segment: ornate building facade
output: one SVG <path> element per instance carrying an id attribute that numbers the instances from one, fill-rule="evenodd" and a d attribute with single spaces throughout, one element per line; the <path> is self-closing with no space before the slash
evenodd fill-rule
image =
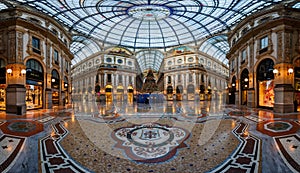
<path id="1" fill-rule="evenodd" d="M 170 50 L 164 60 L 162 69 L 164 76 L 163 78 L 164 92 L 167 96 L 167 100 L 209 100 L 218 98 L 221 99 L 225 99 L 226 95 L 225 91 L 227 86 L 228 74 L 228 67 L 221 62 L 216 59 L 208 54 L 196 49 L 186 46 L 182 46 Z"/>
<path id="2" fill-rule="evenodd" d="M 300 101 L 299 93 L 299 75 L 300 41 L 300 13 L 298 9 L 292 7 L 293 3 L 289 5 L 279 6 L 255 14 L 245 19 L 229 33 L 229 38 L 230 50 L 227 56 L 229 60 L 230 68 L 229 102 L 233 104 L 246 105 L 250 107 L 256 107 L 269 108 L 279 113 L 294 112 L 295 100 Z"/>
<path id="3" fill-rule="evenodd" d="M 71 42 L 71 35 L 65 28 L 56 21 L 46 15 L 21 8 L 16 7 L 10 9 L 2 10 L 0 16 L 0 64 L 1 68 L 0 85 L 0 107 L 8 113 L 19 114 L 23 114 L 30 109 L 50 108 L 68 103 L 70 99 L 71 77 L 70 79 L 71 67 L 71 61 L 74 55 L 69 51 L 69 46 Z"/>
<path id="4" fill-rule="evenodd" d="M 141 71 L 135 58 L 133 53 L 127 49 L 119 47 L 110 47 L 103 51 L 93 54 L 89 57 L 87 61 L 82 62 L 75 66 L 72 71 L 73 84 L 73 94 L 75 100 L 92 101 L 106 101 L 110 102 L 115 100 L 116 101 L 133 101 L 133 97 L 137 90 L 140 90 L 142 82 L 141 75 Z"/>

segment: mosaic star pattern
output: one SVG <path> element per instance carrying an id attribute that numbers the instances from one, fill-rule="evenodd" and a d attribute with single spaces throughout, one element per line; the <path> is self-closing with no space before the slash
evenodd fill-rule
<path id="1" fill-rule="evenodd" d="M 289 135 L 287 136 L 275 137 L 274 139 L 278 147 L 279 147 L 281 156 L 287 165 L 295 172 L 300 172 L 300 139 L 298 135 Z"/>
<path id="2" fill-rule="evenodd" d="M 12 136 L 8 135 L 4 135 L 0 137 L 0 172 L 5 172 L 9 170 L 13 164 L 25 141 L 25 138 L 21 137 Z"/>
<path id="3" fill-rule="evenodd" d="M 170 127 L 163 125 L 149 123 L 151 124 L 144 124 L 132 127 L 127 127 L 119 129 L 112 133 L 112 138 L 118 141 L 116 147 L 124 149 L 127 156 L 131 159 L 135 161 L 149 163 L 163 162 L 173 157 L 177 153 L 177 149 L 188 147 L 184 142 L 189 136 L 189 132 L 182 128 L 174 127 Z"/>

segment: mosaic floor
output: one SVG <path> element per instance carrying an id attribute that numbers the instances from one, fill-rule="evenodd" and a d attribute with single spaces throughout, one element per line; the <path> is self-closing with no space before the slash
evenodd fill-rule
<path id="1" fill-rule="evenodd" d="M 215 101 L 207 102 L 166 102 L 162 104 L 155 104 L 145 105 L 130 103 L 114 103 L 100 104 L 89 102 L 77 102 L 67 108 L 33 111 L 28 111 L 26 115 L 22 116 L 7 115 L 0 111 L 0 172 L 22 173 L 27 172 L 51 172 L 58 173 L 77 172 L 81 173 L 92 172 L 176 172 L 255 172 L 262 173 L 300 172 L 300 113 L 294 113 L 283 115 L 272 114 L 272 111 L 227 105 Z"/>

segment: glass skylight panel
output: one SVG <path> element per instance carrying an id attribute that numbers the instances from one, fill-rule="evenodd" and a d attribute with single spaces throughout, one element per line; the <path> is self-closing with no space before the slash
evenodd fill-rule
<path id="1" fill-rule="evenodd" d="M 300 2 L 296 3 L 293 7 L 294 8 L 300 9 Z"/>
<path id="2" fill-rule="evenodd" d="M 8 8 L 5 4 L 1 3 L 0 4 L 0 11 Z"/>

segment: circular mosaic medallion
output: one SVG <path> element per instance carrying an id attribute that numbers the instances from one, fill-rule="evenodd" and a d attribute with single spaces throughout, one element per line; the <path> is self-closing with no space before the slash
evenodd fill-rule
<path id="1" fill-rule="evenodd" d="M 119 142 L 116 146 L 125 150 L 126 155 L 135 161 L 150 163 L 153 163 L 165 161 L 173 157 L 176 153 L 178 148 L 183 148 L 188 146 L 183 142 L 189 137 L 189 133 L 187 130 L 177 127 L 170 127 L 162 125 L 149 123 L 150 124 L 145 124 L 129 127 L 119 129 L 112 134 L 113 139 Z"/>
<path id="2" fill-rule="evenodd" d="M 15 132 L 27 132 L 34 131 L 36 129 L 36 125 L 34 123 L 30 122 L 14 122 L 10 124 L 9 124 L 7 128 L 12 131 Z"/>

